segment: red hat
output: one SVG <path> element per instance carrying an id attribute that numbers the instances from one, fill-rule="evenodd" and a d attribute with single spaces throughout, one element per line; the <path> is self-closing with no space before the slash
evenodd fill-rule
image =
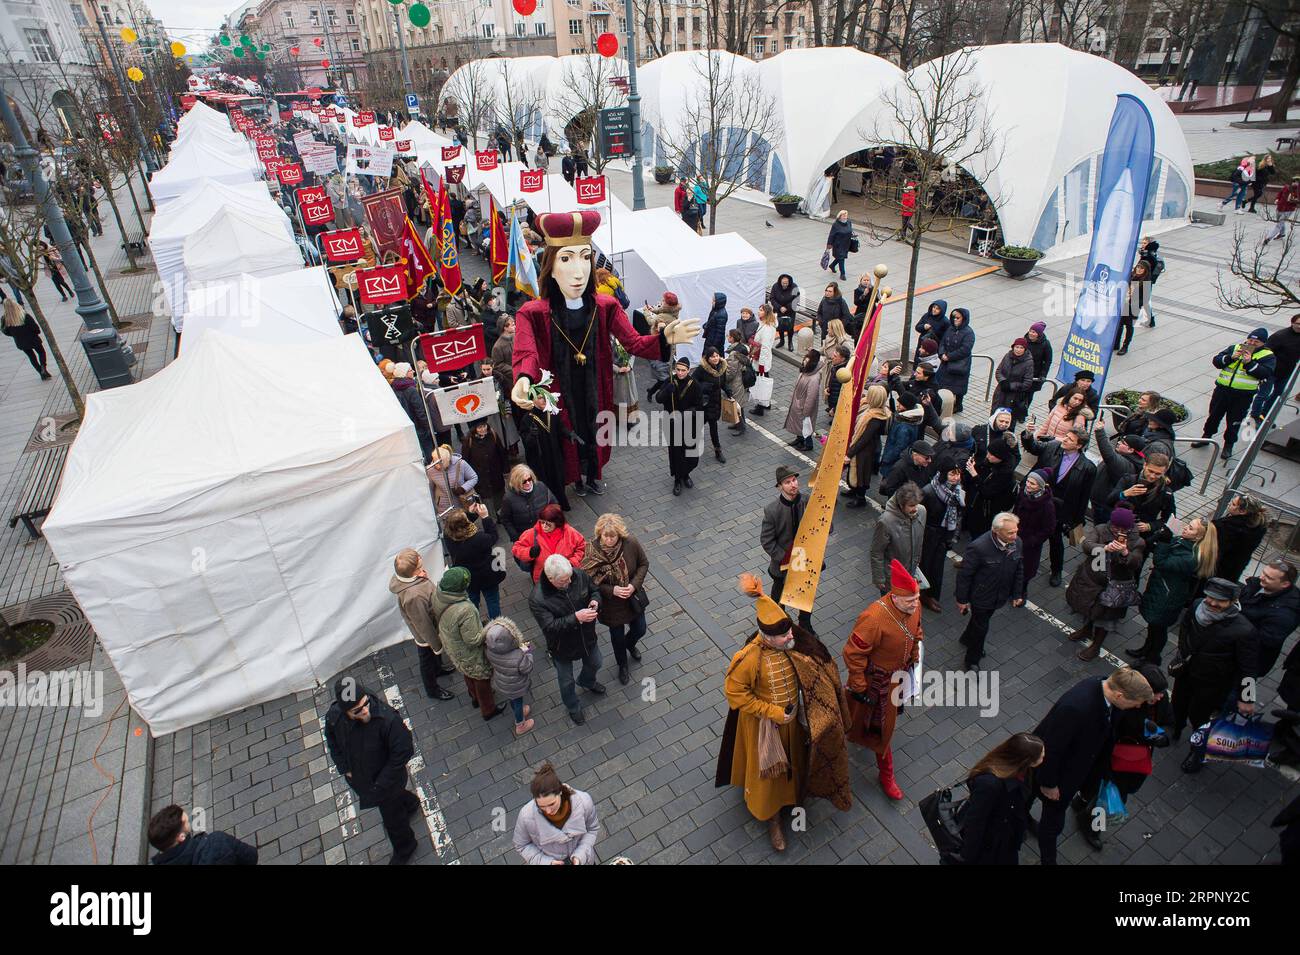
<path id="1" fill-rule="evenodd" d="M 1019 346 L 1027 348 L 1028 343 L 1027 339 L 1020 337 L 1015 339 L 1012 344 L 1014 348 L 1014 346 Z"/>
<path id="2" fill-rule="evenodd" d="M 591 238 L 601 222 L 600 212 L 593 210 L 585 210 L 577 212 L 557 213 L 546 213 L 537 218 L 538 225 L 546 238 L 546 245 L 556 247 L 583 245 L 591 245 Z"/>
<path id="3" fill-rule="evenodd" d="M 678 295 L 669 291 L 664 293 L 662 298 L 663 304 L 672 307 L 678 306 L 679 302 Z"/>
<path id="4" fill-rule="evenodd" d="M 891 588 L 890 593 L 902 596 L 913 596 L 919 593 L 919 584 L 896 558 L 891 561 Z"/>

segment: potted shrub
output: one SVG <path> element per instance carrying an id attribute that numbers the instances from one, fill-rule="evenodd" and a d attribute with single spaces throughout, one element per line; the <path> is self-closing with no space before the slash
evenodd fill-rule
<path id="1" fill-rule="evenodd" d="M 673 166 L 656 166 L 653 171 L 655 180 L 658 184 L 667 184 L 671 182 L 673 178 L 674 170 Z"/>
<path id="2" fill-rule="evenodd" d="M 772 197 L 772 202 L 779 215 L 787 218 L 793 216 L 802 200 L 801 196 L 790 194 L 781 194 Z"/>
<path id="3" fill-rule="evenodd" d="M 1006 274 L 1011 277 L 1021 277 L 1031 272 L 1037 260 L 1044 256 L 1041 251 L 1030 247 L 1008 246 L 1002 246 L 993 254 L 999 259 Z"/>
<path id="4" fill-rule="evenodd" d="M 1142 390 L 1130 389 L 1122 389 L 1111 392 L 1104 397 L 1104 403 L 1110 405 L 1117 405 L 1129 408 L 1131 410 L 1136 409 Z M 1185 405 L 1162 397 L 1159 404 L 1162 409 L 1168 409 L 1173 412 L 1176 423 L 1181 423 L 1189 418 L 1189 412 Z"/>

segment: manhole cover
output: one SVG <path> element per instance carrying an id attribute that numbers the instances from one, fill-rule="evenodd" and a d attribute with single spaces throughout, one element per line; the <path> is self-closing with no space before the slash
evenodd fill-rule
<path id="1" fill-rule="evenodd" d="M 44 416 L 40 418 L 25 448 L 24 453 L 55 448 L 71 444 L 77 436 L 79 423 L 74 412 L 65 414 Z"/>
<path id="2" fill-rule="evenodd" d="M 0 615 L 11 632 L 0 636 L 0 668 L 11 669 L 21 661 L 29 671 L 49 671 L 76 667 L 90 659 L 94 637 L 93 630 L 70 592 L 62 592 L 0 609 Z"/>

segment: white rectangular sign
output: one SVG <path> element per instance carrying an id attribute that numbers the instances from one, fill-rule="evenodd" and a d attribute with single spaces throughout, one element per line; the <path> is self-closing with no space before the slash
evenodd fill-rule
<path id="1" fill-rule="evenodd" d="M 391 176 L 393 163 L 396 156 L 396 149 L 389 147 L 374 147 L 354 143 L 348 146 L 346 173 L 350 175 L 364 175 L 386 177 Z"/>
<path id="2" fill-rule="evenodd" d="M 444 426 L 468 423 L 498 412 L 498 399 L 494 379 L 486 377 L 435 391 L 433 395 L 436 402 L 439 418 Z"/>
<path id="3" fill-rule="evenodd" d="M 318 174 L 325 174 L 338 172 L 337 153 L 333 145 L 326 143 L 312 143 L 300 152 L 304 168 L 308 171 Z"/>

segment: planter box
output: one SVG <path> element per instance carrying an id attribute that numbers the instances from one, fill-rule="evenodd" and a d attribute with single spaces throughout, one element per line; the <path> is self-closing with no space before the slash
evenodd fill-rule
<path id="1" fill-rule="evenodd" d="M 661 173 L 655 170 L 654 177 L 657 184 L 669 184 L 672 180 L 672 171 Z"/>
<path id="2" fill-rule="evenodd" d="M 1039 259 L 1031 259 L 1011 258 L 995 255 L 1000 262 L 1005 273 L 1011 278 L 1020 278 L 1029 274 L 1036 266 Z"/>
<path id="3" fill-rule="evenodd" d="M 1202 178 L 1196 178 L 1195 183 L 1195 195 L 1223 200 L 1230 194 L 1232 186 L 1231 182 Z M 1284 183 L 1269 183 L 1259 201 L 1268 204 L 1272 204 Z"/>
<path id="4" fill-rule="evenodd" d="M 774 207 L 780 216 L 786 218 L 792 217 L 798 208 L 798 203 L 773 203 Z"/>

